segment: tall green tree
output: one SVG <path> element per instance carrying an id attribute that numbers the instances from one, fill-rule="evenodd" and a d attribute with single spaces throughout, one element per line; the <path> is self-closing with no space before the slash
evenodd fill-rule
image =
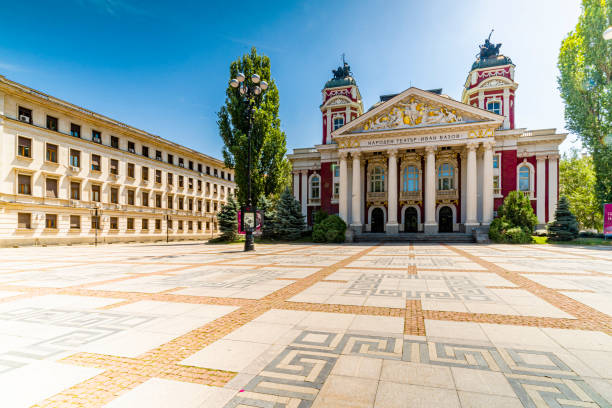
<path id="1" fill-rule="evenodd" d="M 595 193 L 595 189 L 596 177 L 592 157 L 589 155 L 580 156 L 575 150 L 568 154 L 564 154 L 559 164 L 560 196 L 566 196 L 569 202 L 571 211 L 576 217 L 579 224 L 582 229 L 602 229 L 602 209 Z"/>
<path id="2" fill-rule="evenodd" d="M 577 238 L 579 230 L 579 226 L 574 214 L 572 214 L 568 200 L 565 196 L 561 196 L 555 212 L 555 217 L 553 222 L 549 223 L 547 227 L 548 233 L 548 237 L 550 241 L 568 241 Z"/>
<path id="3" fill-rule="evenodd" d="M 600 205 L 604 202 L 612 202 L 612 145 L 607 141 L 612 133 L 612 41 L 606 41 L 601 34 L 612 24 L 612 0 L 582 0 L 582 13 L 574 31 L 570 32 L 562 42 L 558 62 L 560 73 L 558 80 L 560 92 L 565 104 L 565 117 L 568 129 L 579 137 L 585 147 L 592 155 L 596 176 L 595 189 Z"/>
<path id="4" fill-rule="evenodd" d="M 235 181 L 238 187 L 237 198 L 240 204 L 247 203 L 248 185 L 248 156 L 249 148 L 248 133 L 249 125 L 248 104 L 240 94 L 239 90 L 230 86 L 229 81 L 241 71 L 248 79 L 255 73 L 269 84 L 268 89 L 255 99 L 255 109 L 251 121 L 251 179 L 253 203 L 258 203 L 260 196 L 278 195 L 289 183 L 290 166 L 286 157 L 286 136 L 280 129 L 279 106 L 279 94 L 276 84 L 271 76 L 270 59 L 264 55 L 259 55 L 254 47 L 250 52 L 230 64 L 228 83 L 225 103 L 218 113 L 218 123 L 220 135 L 224 143 L 223 153 L 225 165 L 235 170 Z"/>

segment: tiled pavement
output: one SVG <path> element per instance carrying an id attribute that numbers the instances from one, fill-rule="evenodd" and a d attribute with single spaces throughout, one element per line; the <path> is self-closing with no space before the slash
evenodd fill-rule
<path id="1" fill-rule="evenodd" d="M 239 246 L 192 244 L 128 245 L 0 249 L 0 407 L 191 407 L 195 408 L 418 407 L 612 407 L 612 252 L 608 249 L 542 246 L 408 244 L 358 245 L 257 245 L 257 252 L 244 254 Z"/>

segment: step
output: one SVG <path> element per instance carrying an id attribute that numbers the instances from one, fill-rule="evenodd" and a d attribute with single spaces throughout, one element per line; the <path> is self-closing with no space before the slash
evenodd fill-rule
<path id="1" fill-rule="evenodd" d="M 357 242 L 429 242 L 442 243 L 446 242 L 459 243 L 471 243 L 475 242 L 472 234 L 460 233 L 444 233 L 434 234 L 412 233 L 400 233 L 396 234 L 376 233 L 359 233 L 354 236 L 354 241 Z"/>

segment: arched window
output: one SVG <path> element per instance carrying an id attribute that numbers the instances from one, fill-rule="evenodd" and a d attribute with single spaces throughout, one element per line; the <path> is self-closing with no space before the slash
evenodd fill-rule
<path id="1" fill-rule="evenodd" d="M 487 110 L 493 113 L 497 114 L 501 114 L 501 103 L 498 101 L 492 101 L 487 103 Z"/>
<path id="2" fill-rule="evenodd" d="M 402 191 L 406 192 L 419 191 L 419 174 L 418 169 L 414 166 L 408 166 L 404 168 L 403 175 Z"/>
<path id="3" fill-rule="evenodd" d="M 454 190 L 454 168 L 450 163 L 445 163 L 440 165 L 438 169 L 438 190 Z"/>
<path id="4" fill-rule="evenodd" d="M 385 192 L 385 187 L 384 178 L 385 176 L 383 167 L 377 166 L 373 170 L 371 177 L 371 192 Z"/>
<path id="5" fill-rule="evenodd" d="M 319 199 L 320 197 L 320 181 L 319 176 L 315 175 L 311 177 L 310 186 L 310 198 L 315 199 Z"/>
<path id="6" fill-rule="evenodd" d="M 532 191 L 531 190 L 531 179 L 530 168 L 526 165 L 522 165 L 519 169 L 519 191 L 528 192 Z"/>

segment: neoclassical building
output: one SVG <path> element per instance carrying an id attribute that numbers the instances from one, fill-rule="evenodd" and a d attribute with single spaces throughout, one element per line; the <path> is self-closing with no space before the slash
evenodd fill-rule
<path id="1" fill-rule="evenodd" d="M 235 189 L 232 170 L 226 169 L 220 160 L 33 89 L 0 76 L 0 246 L 13 245 L 72 243 L 93 243 L 96 237 L 99 242 L 146 241 L 209 238 L 217 232 L 216 213 Z"/>
<path id="2" fill-rule="evenodd" d="M 452 232 L 470 233 L 476 228 L 488 228 L 505 196 L 512 190 L 521 191 L 529 197 L 540 224 L 544 224 L 552 219 L 558 198 L 558 170 L 559 146 L 567 136 L 553 129 L 530 130 L 515 127 L 515 95 L 518 85 L 515 79 L 515 67 L 510 58 L 499 54 L 499 48 L 487 40 L 468 74 L 460 102 L 443 94 L 441 88 L 427 91 L 412 87 L 398 94 L 382 95 L 379 102 L 364 112 L 360 91 L 347 63 L 333 71 L 334 77 L 326 83 L 322 91 L 322 143 L 311 148 L 296 148 L 289 157 L 293 166 L 293 191 L 310 226 L 317 209 L 340 215 L 357 235 L 373 232 L 392 234 L 423 232 L 429 234 Z"/>

